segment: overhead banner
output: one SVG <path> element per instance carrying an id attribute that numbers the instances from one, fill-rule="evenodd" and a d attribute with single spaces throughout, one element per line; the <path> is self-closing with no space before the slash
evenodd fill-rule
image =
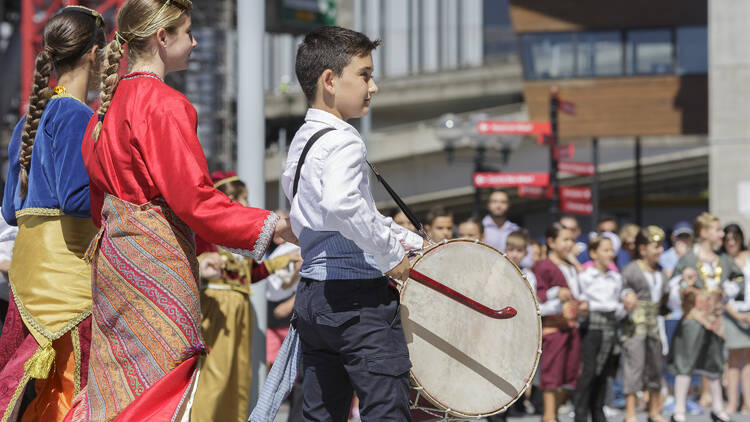
<path id="1" fill-rule="evenodd" d="M 593 176 L 596 170 L 594 164 L 590 162 L 563 161 L 562 161 L 558 162 L 558 171 L 563 172 L 569 173 L 581 176 Z"/>
<path id="2" fill-rule="evenodd" d="M 560 200 L 585 201 L 590 201 L 592 197 L 592 191 L 590 187 L 586 187 L 561 186 L 559 189 Z"/>
<path id="3" fill-rule="evenodd" d="M 593 215 L 593 204 L 590 202 L 577 201 L 567 200 L 562 200 L 560 203 L 561 212 L 569 214 L 586 215 Z"/>
<path id="4" fill-rule="evenodd" d="M 484 120 L 477 122 L 477 133 L 481 135 L 542 135 L 551 133 L 551 126 L 549 122 L 509 121 L 496 121 Z"/>
<path id="5" fill-rule="evenodd" d="M 539 186 L 543 187 L 549 185 L 549 174 L 545 172 L 511 173 L 493 172 L 478 172 L 474 174 L 473 182 L 475 187 L 480 188 L 512 187 L 519 186 Z"/>

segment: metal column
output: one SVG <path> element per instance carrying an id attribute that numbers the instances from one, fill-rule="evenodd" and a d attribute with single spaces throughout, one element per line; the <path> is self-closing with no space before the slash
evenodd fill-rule
<path id="1" fill-rule="evenodd" d="M 264 172 L 265 150 L 265 130 L 263 76 L 263 44 L 265 29 L 265 0 L 237 0 L 238 37 L 238 74 L 242 75 L 237 82 L 237 151 L 238 175 L 248 186 L 248 200 L 252 207 L 265 208 L 265 176 Z M 250 400 L 251 409 L 257 401 L 259 391 L 266 377 L 266 355 L 265 350 L 267 319 L 267 310 L 265 281 L 253 284 L 253 294 L 251 298 L 255 323 L 252 341 L 252 366 L 253 370 Z"/>

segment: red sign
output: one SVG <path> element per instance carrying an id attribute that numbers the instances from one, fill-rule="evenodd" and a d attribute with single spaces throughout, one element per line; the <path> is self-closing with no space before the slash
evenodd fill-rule
<path id="1" fill-rule="evenodd" d="M 487 172 L 476 172 L 473 181 L 475 187 L 480 188 L 508 187 L 519 186 L 547 186 L 549 183 L 549 174 L 541 172 L 515 173 Z"/>
<path id="2" fill-rule="evenodd" d="M 560 200 L 586 201 L 590 201 L 592 197 L 592 192 L 590 188 L 586 187 L 580 187 L 562 186 L 559 188 Z"/>
<path id="3" fill-rule="evenodd" d="M 561 112 L 571 115 L 576 115 L 577 113 L 576 105 L 574 103 L 567 101 L 562 100 L 558 100 L 558 110 Z"/>
<path id="4" fill-rule="evenodd" d="M 551 198 L 553 191 L 551 186 L 544 187 L 538 186 L 533 186 L 523 185 L 518 187 L 518 193 L 519 197 L 530 198 Z"/>
<path id="5" fill-rule="evenodd" d="M 596 171 L 594 164 L 589 162 L 564 161 L 558 162 L 558 171 L 563 172 L 575 174 L 581 176 L 593 176 Z"/>
<path id="6" fill-rule="evenodd" d="M 556 147 L 555 152 L 555 158 L 559 160 L 559 159 L 572 158 L 575 154 L 575 146 L 572 144 L 565 145 Z"/>
<path id="7" fill-rule="evenodd" d="M 560 204 L 561 204 L 561 211 L 564 213 L 582 215 L 591 215 L 593 212 L 593 205 L 591 202 L 575 201 L 567 201 L 563 200 Z"/>
<path id="8" fill-rule="evenodd" d="M 551 126 L 549 122 L 510 121 L 493 121 L 486 120 L 477 122 L 477 133 L 481 135 L 521 135 L 546 134 L 551 133 Z"/>

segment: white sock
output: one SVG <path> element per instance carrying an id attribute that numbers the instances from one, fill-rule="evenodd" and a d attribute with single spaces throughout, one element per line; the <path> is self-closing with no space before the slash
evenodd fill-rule
<path id="1" fill-rule="evenodd" d="M 723 419 L 726 415 L 725 415 L 723 407 L 722 389 L 719 378 L 714 379 L 708 379 L 709 390 L 711 395 L 712 401 L 712 410 L 715 414 Z"/>
<path id="2" fill-rule="evenodd" d="M 690 376 L 686 375 L 678 375 L 675 377 L 674 398 L 675 396 L 674 418 L 676 421 L 683 422 L 685 421 L 686 405 L 687 396 L 690 384 Z"/>

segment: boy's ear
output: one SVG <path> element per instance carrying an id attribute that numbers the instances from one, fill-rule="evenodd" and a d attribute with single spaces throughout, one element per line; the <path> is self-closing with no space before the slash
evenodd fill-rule
<path id="1" fill-rule="evenodd" d="M 324 92 L 330 95 L 335 95 L 335 89 L 333 80 L 335 76 L 334 72 L 330 69 L 326 69 L 320 76 L 319 80 L 322 86 Z"/>

